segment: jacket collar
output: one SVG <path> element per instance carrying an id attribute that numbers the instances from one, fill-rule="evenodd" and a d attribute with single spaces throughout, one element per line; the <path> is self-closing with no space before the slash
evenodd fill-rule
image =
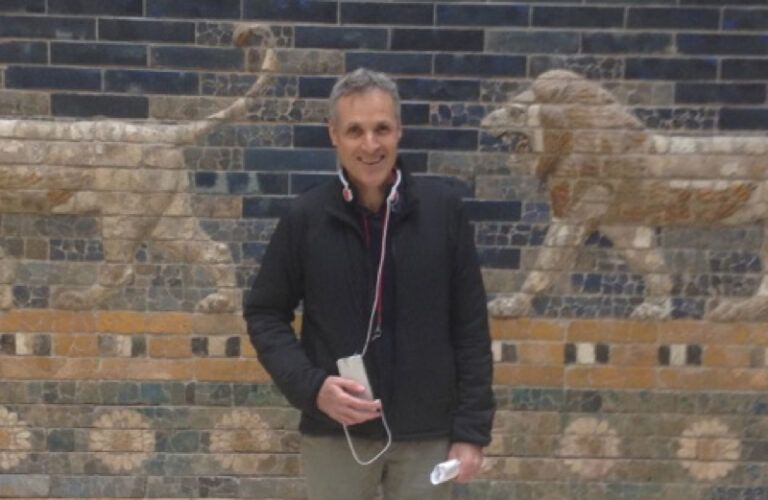
<path id="1" fill-rule="evenodd" d="M 328 213 L 346 223 L 359 230 L 356 201 L 347 202 L 343 199 L 342 192 L 343 185 L 339 179 L 335 178 L 331 183 L 330 192 L 327 200 L 325 204 L 325 208 Z M 398 199 L 393 207 L 392 216 L 393 220 L 400 220 L 406 218 L 415 209 L 419 202 L 418 197 L 413 189 L 413 179 L 408 169 L 404 167 L 399 157 L 394 165 L 401 171 L 402 176 L 402 180 L 398 190 Z"/>

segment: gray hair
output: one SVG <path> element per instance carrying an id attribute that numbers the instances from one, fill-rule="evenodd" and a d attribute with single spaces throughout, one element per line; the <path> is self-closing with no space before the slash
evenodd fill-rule
<path id="1" fill-rule="evenodd" d="M 395 115 L 399 124 L 401 116 L 400 109 L 400 98 L 397 85 L 390 77 L 383 73 L 370 70 L 366 68 L 359 68 L 339 78 L 333 87 L 329 100 L 329 119 L 332 123 L 336 118 L 337 113 L 336 106 L 338 101 L 342 98 L 352 94 L 360 94 L 372 90 L 379 90 L 384 92 L 392 97 L 395 107 Z"/>

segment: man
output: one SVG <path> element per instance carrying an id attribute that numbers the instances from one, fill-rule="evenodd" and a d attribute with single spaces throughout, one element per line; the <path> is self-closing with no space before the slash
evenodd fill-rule
<path id="1" fill-rule="evenodd" d="M 482 447 L 489 444 L 494 405 L 491 388 L 492 366 L 485 296 L 471 229 L 458 196 L 439 180 L 411 177 L 396 157 L 402 132 L 399 97 L 395 83 L 383 74 L 360 69 L 339 79 L 330 97 L 329 135 L 337 153 L 340 177 L 300 195 L 277 226 L 244 309 L 249 334 L 262 363 L 291 404 L 301 410 L 302 458 L 310 499 L 372 499 L 380 484 L 387 499 L 449 498 L 451 485 L 431 486 L 428 473 L 438 463 L 453 457 L 460 460 L 459 482 L 469 481 L 478 473 L 482 460 Z M 363 384 L 338 376 L 337 360 L 362 352 L 375 400 L 367 397 Z M 294 310 L 303 301 L 301 341 L 290 328 Z M 359 465 L 385 449 L 390 432 L 394 443 L 370 465 Z M 348 442 L 342 430 L 348 429 L 352 437 Z"/>

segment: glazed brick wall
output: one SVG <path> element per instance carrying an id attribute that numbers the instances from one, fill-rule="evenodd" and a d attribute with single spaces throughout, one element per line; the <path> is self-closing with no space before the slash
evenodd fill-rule
<path id="1" fill-rule="evenodd" d="M 649 128 L 665 134 L 765 134 L 768 129 L 768 4 L 763 0 L 567 0 L 462 2 L 438 1 L 389 2 L 270 0 L 0 0 L 0 116 L 13 119 L 69 120 L 99 118 L 185 123 L 224 108 L 254 82 L 247 50 L 232 47 L 235 22 L 268 23 L 278 42 L 281 68 L 273 86 L 243 121 L 225 125 L 182 151 L 202 229 L 214 240 L 228 244 L 236 270 L 237 287 L 247 289 L 278 218 L 292 197 L 334 174 L 335 162 L 325 128 L 325 99 L 337 75 L 362 66 L 387 72 L 397 80 L 403 99 L 403 159 L 418 174 L 439 176 L 463 190 L 491 297 L 518 290 L 540 249 L 550 218 L 550 207 L 536 180 L 512 161 L 512 147 L 481 131 L 480 121 L 550 68 L 572 69 L 607 87 Z M 104 259 L 99 217 L 0 213 L 0 249 L 20 263 L 8 311 L 0 311 L 0 497 L 39 498 L 303 498 L 295 413 L 277 392 L 255 358 L 237 314 L 195 314 L 195 301 L 213 287 L 203 270 L 155 255 L 150 241 L 137 252 L 137 279 L 96 311 L 53 311 L 51 292 L 62 283 L 92 284 Z M 767 323 L 714 324 L 702 320 L 709 298 L 748 296 L 758 288 L 765 266 L 760 257 L 763 226 L 657 229 L 656 239 L 674 266 L 673 320 L 653 323 L 627 319 L 646 291 L 643 277 L 630 271 L 605 235 L 593 233 L 575 265 L 553 290 L 535 300 L 533 318 L 492 321 L 498 415 L 484 471 L 476 483 L 455 488 L 454 498 L 768 499 L 768 371 Z"/>

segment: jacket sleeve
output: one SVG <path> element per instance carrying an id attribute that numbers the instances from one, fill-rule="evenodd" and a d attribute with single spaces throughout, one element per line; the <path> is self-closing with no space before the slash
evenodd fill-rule
<path id="1" fill-rule="evenodd" d="M 309 413 L 319 411 L 316 406 L 316 396 L 328 373 L 312 364 L 291 327 L 295 309 L 303 297 L 303 286 L 301 252 L 301 215 L 293 206 L 291 211 L 280 220 L 264 255 L 258 275 L 244 302 L 244 314 L 250 339 L 257 352 L 257 357 L 290 403 L 302 411 Z"/>
<path id="2" fill-rule="evenodd" d="M 454 416 L 451 440 L 455 442 L 468 442 L 484 446 L 490 443 L 495 404 L 492 388 L 493 366 L 487 308 L 487 300 L 474 241 L 474 234 L 461 201 L 456 199 L 454 226 L 454 262 L 451 289 L 451 331 L 456 363 L 458 386 L 458 405 Z"/>

